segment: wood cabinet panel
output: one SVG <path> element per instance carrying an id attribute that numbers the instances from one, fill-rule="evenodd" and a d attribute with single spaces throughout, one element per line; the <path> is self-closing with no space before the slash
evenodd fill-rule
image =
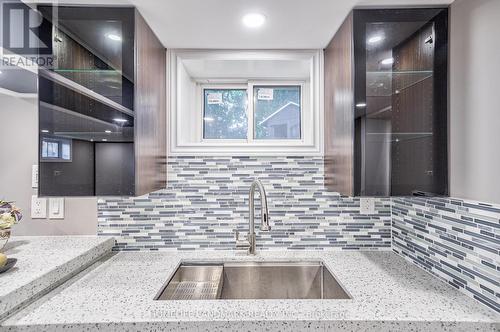
<path id="1" fill-rule="evenodd" d="M 353 172 L 354 158 L 353 154 L 354 116 L 354 80 L 353 17 L 352 12 L 343 23 L 325 50 L 324 55 L 325 85 L 325 167 L 325 185 L 329 190 L 338 192 L 343 195 L 353 196 Z"/>
<path id="2" fill-rule="evenodd" d="M 135 151 L 136 195 L 141 195 L 166 187 L 166 132 L 167 128 L 166 117 L 166 50 L 137 10 L 136 12 L 135 29 L 135 58 L 135 99 L 134 110 L 136 114 L 135 123 Z"/>

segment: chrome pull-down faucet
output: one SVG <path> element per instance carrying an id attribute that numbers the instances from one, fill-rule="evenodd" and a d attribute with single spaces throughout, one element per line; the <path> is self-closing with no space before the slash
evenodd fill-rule
<path id="1" fill-rule="evenodd" d="M 246 240 L 239 240 L 239 231 L 236 231 L 236 248 L 248 248 L 248 254 L 253 255 L 255 254 L 256 248 L 255 221 L 254 223 L 255 213 L 255 208 L 254 203 L 255 195 L 255 191 L 257 188 L 260 194 L 261 204 L 261 222 L 260 229 L 263 231 L 270 231 L 269 220 L 269 215 L 267 203 L 267 198 L 265 190 L 260 180 L 255 180 L 251 185 L 249 193 L 249 231 Z"/>

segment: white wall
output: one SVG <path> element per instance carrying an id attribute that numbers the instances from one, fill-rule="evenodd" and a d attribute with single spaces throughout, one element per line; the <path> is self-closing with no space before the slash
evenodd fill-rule
<path id="1" fill-rule="evenodd" d="M 450 51 L 450 182 L 451 196 L 500 204 L 500 46 L 500 0 L 457 0 L 451 6 Z"/>
<path id="2" fill-rule="evenodd" d="M 37 163 L 38 133 L 37 99 L 23 99 L 11 96 L 0 94 L 0 198 L 5 200 L 14 201 L 22 210 L 24 216 L 22 221 L 13 227 L 13 235 L 63 235 L 67 234 L 78 235 L 95 235 L 97 231 L 97 206 L 95 198 L 65 198 L 65 219 L 59 220 L 39 219 L 31 220 L 30 215 L 30 209 L 31 195 L 36 194 L 36 189 L 31 188 L 31 166 Z"/>

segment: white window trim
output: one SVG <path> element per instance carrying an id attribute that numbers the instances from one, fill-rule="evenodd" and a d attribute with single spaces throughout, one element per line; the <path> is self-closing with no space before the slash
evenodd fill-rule
<path id="1" fill-rule="evenodd" d="M 280 156 L 300 155 L 305 156 L 323 156 L 323 50 L 257 51 L 238 50 L 234 51 L 198 50 L 169 50 L 167 52 L 167 87 L 169 131 L 167 144 L 170 155 L 243 155 Z M 194 103 L 197 109 L 198 119 L 189 119 L 195 126 L 196 137 L 187 142 L 182 140 L 180 118 L 177 113 L 179 94 L 177 86 L 177 80 L 180 60 L 193 58 L 216 59 L 248 59 L 255 58 L 259 59 L 302 60 L 306 59 L 311 61 L 311 72 L 308 89 L 305 88 L 305 81 L 284 79 L 266 80 L 249 80 L 241 79 L 223 80 L 211 79 L 209 84 L 197 84 L 196 93 L 197 97 Z M 301 139 L 278 140 L 274 139 L 253 139 L 253 87 L 262 85 L 301 85 Z M 234 139 L 203 139 L 203 89 L 208 87 L 221 88 L 223 84 L 227 88 L 248 86 L 248 120 L 250 131 L 246 140 Z M 309 107 L 309 112 L 304 110 Z"/>

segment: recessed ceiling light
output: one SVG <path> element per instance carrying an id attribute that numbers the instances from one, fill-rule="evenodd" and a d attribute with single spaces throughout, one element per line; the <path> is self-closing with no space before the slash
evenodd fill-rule
<path id="1" fill-rule="evenodd" d="M 366 103 L 358 103 L 355 105 L 357 108 L 361 108 L 366 107 Z"/>
<path id="2" fill-rule="evenodd" d="M 127 122 L 127 120 L 122 118 L 114 118 L 113 121 L 121 123 L 123 123 Z"/>
<path id="3" fill-rule="evenodd" d="M 368 43 L 373 44 L 381 41 L 385 38 L 381 35 L 377 35 L 373 36 L 368 39 Z"/>
<path id="4" fill-rule="evenodd" d="M 108 140 L 106 139 L 102 139 L 102 141 L 106 142 Z"/>
<path id="5" fill-rule="evenodd" d="M 381 63 L 381 64 L 386 65 L 392 64 L 394 63 L 394 59 L 391 57 L 392 58 L 387 58 L 382 60 Z"/>
<path id="6" fill-rule="evenodd" d="M 42 129 L 41 132 L 44 133 L 49 133 L 49 130 L 45 129 Z"/>
<path id="7" fill-rule="evenodd" d="M 263 14 L 257 13 L 250 13 L 243 16 L 242 21 L 245 26 L 251 28 L 257 28 L 261 26 L 265 23 L 266 18 Z"/>
<path id="8" fill-rule="evenodd" d="M 116 34 L 114 34 L 110 33 L 110 34 L 105 35 L 110 39 L 114 41 L 122 41 L 122 37 Z"/>
<path id="9" fill-rule="evenodd" d="M 109 130 L 105 130 L 105 133 L 111 133 L 113 131 Z"/>

